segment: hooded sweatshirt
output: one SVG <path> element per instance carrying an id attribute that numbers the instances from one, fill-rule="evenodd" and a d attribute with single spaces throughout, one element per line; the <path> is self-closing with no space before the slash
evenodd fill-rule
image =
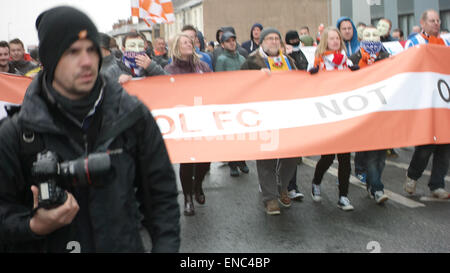
<path id="1" fill-rule="evenodd" d="M 215 66 L 218 58 L 224 51 L 224 49 L 219 45 L 214 51 L 213 53 L 212 62 L 214 70 L 215 72 Z M 236 35 L 235 29 L 232 27 L 221 27 L 216 33 L 216 38 L 220 45 L 219 33 L 221 32 L 225 33 L 226 32 L 230 32 Z M 245 58 L 247 58 L 249 54 L 246 49 L 244 49 L 237 41 L 237 37 L 236 39 L 236 43 L 237 49 L 236 47 L 237 52 Z"/>
<path id="2" fill-rule="evenodd" d="M 348 17 L 341 17 L 337 22 L 337 28 L 340 29 L 340 26 L 343 21 L 350 21 L 352 25 L 353 31 L 353 36 L 351 40 L 349 41 L 344 41 L 344 45 L 345 44 L 348 56 L 350 56 L 355 53 L 359 50 L 360 46 L 357 35 L 357 30 L 352 20 Z"/>
<path id="3" fill-rule="evenodd" d="M 261 31 L 263 30 L 263 26 L 260 24 L 259 23 L 255 23 L 252 27 L 250 33 L 250 40 L 247 41 L 242 44 L 242 47 L 247 50 L 249 54 L 251 53 L 259 47 L 259 45 L 254 42 L 253 32 L 254 28 L 259 27 Z"/>

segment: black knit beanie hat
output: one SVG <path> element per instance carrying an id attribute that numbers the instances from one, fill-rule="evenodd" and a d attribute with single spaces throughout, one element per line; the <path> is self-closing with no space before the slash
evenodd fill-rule
<path id="1" fill-rule="evenodd" d="M 100 70 L 102 58 L 98 40 L 99 40 L 97 28 L 86 14 L 74 8 L 67 6 L 59 6 L 45 11 L 39 15 L 36 21 L 36 28 L 38 32 L 39 44 L 39 56 L 49 81 L 53 81 L 54 72 L 59 61 L 64 52 L 75 42 L 80 39 L 90 39 L 96 48 L 99 56 L 99 70 Z"/>

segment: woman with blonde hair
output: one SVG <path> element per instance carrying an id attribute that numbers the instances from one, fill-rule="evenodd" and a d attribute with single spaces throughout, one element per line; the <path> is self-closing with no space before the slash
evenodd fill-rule
<path id="1" fill-rule="evenodd" d="M 353 64 L 347 57 L 344 43 L 340 31 L 334 27 L 328 27 L 323 31 L 320 43 L 316 50 L 314 67 L 309 71 L 313 74 L 316 73 L 320 70 L 343 70 L 349 68 L 352 70 L 358 69 L 358 66 L 353 66 Z M 338 164 L 339 199 L 337 205 L 340 208 L 345 211 L 349 211 L 354 209 L 347 197 L 351 170 L 350 153 L 346 153 L 342 154 L 337 154 Z M 311 194 L 314 201 L 319 202 L 321 201 L 321 197 L 320 184 L 325 173 L 332 164 L 336 155 L 334 154 L 329 154 L 327 155 L 322 155 L 316 166 L 312 183 L 312 192 Z"/>
<path id="2" fill-rule="evenodd" d="M 171 74 L 178 74 L 197 73 L 212 72 L 208 64 L 200 60 L 200 56 L 195 51 L 194 42 L 190 37 L 185 34 L 178 34 L 171 41 L 169 54 L 173 62 L 164 67 L 166 71 Z M 195 214 L 192 194 L 195 193 L 195 200 L 200 204 L 205 204 L 205 196 L 202 187 L 203 180 L 210 167 L 210 162 L 205 163 L 184 163 L 180 164 L 179 174 L 184 196 L 184 214 L 190 216 Z"/>
<path id="3" fill-rule="evenodd" d="M 340 32 L 337 28 L 333 27 L 327 27 L 323 32 L 321 38 L 321 42 L 318 46 L 315 53 L 315 57 L 314 68 L 309 71 L 314 73 L 320 70 L 339 70 L 346 69 L 347 67 L 353 70 L 357 68 L 347 57 L 346 48 L 342 36 Z"/>
<path id="4" fill-rule="evenodd" d="M 170 48 L 169 54 L 173 62 L 164 67 L 166 71 L 171 74 L 201 73 L 208 72 L 212 72 L 207 63 L 200 60 L 200 57 L 195 51 L 194 41 L 187 35 L 182 33 L 176 35 L 171 43 Z"/>

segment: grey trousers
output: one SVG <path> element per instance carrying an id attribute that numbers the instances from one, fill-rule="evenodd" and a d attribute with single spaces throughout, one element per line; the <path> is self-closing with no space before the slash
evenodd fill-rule
<path id="1" fill-rule="evenodd" d="M 276 199 L 279 197 L 278 182 L 280 185 L 280 190 L 282 191 L 287 190 L 288 184 L 292 177 L 297 166 L 296 162 L 296 158 L 285 158 L 281 159 L 256 160 L 256 164 L 258 175 L 259 182 L 261 187 L 263 200 L 264 204 L 265 202 Z"/>

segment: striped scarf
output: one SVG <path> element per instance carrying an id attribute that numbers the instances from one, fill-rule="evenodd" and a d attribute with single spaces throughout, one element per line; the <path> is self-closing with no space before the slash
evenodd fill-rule
<path id="1" fill-rule="evenodd" d="M 263 50 L 260 46 L 259 51 L 260 55 L 262 56 L 265 62 L 267 67 L 272 71 L 285 71 L 292 70 L 292 69 L 288 60 L 286 56 L 283 55 L 281 50 L 279 51 L 279 55 L 274 57 L 268 56 Z"/>
<path id="2" fill-rule="evenodd" d="M 319 67 L 320 70 L 340 70 L 345 69 L 349 66 L 352 66 L 353 64 L 347 57 L 344 49 L 339 52 L 340 51 L 326 51 L 323 55 L 319 56 L 316 56 L 314 64 L 314 67 L 320 66 Z"/>
<path id="3" fill-rule="evenodd" d="M 133 76 L 138 77 L 140 77 L 144 75 L 144 69 L 140 67 L 136 64 L 136 56 L 145 54 L 145 52 L 138 52 L 128 51 L 124 51 L 123 54 L 122 61 L 127 67 L 131 69 Z"/>

